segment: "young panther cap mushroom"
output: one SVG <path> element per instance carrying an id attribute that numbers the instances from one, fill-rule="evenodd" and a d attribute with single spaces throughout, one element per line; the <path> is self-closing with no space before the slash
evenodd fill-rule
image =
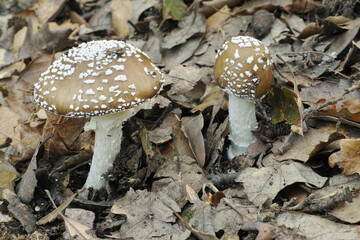
<path id="1" fill-rule="evenodd" d="M 232 142 L 228 150 L 228 158 L 231 159 L 236 156 L 246 153 L 248 146 L 257 140 L 251 132 L 257 128 L 257 122 L 255 112 L 255 105 L 254 100 L 260 98 L 268 92 L 273 80 L 272 63 L 271 57 L 267 48 L 258 40 L 254 38 L 246 36 L 233 37 L 230 41 L 225 42 L 221 49 L 217 52 L 214 68 L 214 75 L 215 79 L 221 88 L 229 94 L 229 115 L 230 133 L 229 138 Z"/>
<path id="2" fill-rule="evenodd" d="M 109 40 L 100 40 L 80 44 L 66 52 L 47 69 L 41 76 L 34 89 L 34 97 L 37 103 L 45 110 L 68 117 L 91 117 L 90 121 L 85 125 L 84 130 L 94 129 L 95 133 L 95 144 L 91 167 L 85 184 L 86 188 L 101 189 L 105 183 L 104 174 L 112 167 L 115 157 L 120 151 L 123 121 L 129 116 L 129 109 L 156 95 L 161 90 L 164 80 L 163 74 L 144 52 L 129 44 L 121 41 Z"/>

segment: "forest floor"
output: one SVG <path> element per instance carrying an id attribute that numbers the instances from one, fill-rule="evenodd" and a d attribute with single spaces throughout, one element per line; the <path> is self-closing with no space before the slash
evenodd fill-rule
<path id="1" fill-rule="evenodd" d="M 75 1 L 55 0 L 21 1 L 5 0 L 0 2 L 0 239 L 284 239 L 360 239 L 360 99 L 360 1 L 325 0 L 321 2 L 309 0 L 284 0 L 280 1 L 258 0 L 243 1 L 239 0 L 208 1 L 194 0 L 79 0 Z M 161 92 L 151 100 L 138 106 L 124 124 L 120 151 L 111 170 L 103 176 L 106 181 L 105 187 L 98 191 L 82 189 L 89 171 L 94 145 L 94 131 L 84 131 L 87 118 L 68 118 L 47 112 L 36 104 L 33 93 L 34 85 L 52 62 L 70 49 L 82 43 L 100 39 L 125 41 L 144 51 L 164 74 L 165 82 Z M 229 144 L 228 95 L 216 84 L 213 68 L 217 52 L 227 40 L 240 35 L 251 36 L 261 40 L 269 50 L 273 61 L 274 81 L 268 94 L 256 102 L 257 129 L 254 133 L 257 140 L 247 148 L 247 153 L 229 160 L 227 154 Z"/>

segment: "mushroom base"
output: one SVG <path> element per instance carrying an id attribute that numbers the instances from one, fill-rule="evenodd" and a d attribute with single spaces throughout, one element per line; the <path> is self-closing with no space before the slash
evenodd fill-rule
<path id="1" fill-rule="evenodd" d="M 251 132 L 257 129 L 257 121 L 255 111 L 255 104 L 253 100 L 242 99 L 231 94 L 229 94 L 229 122 L 230 132 L 229 139 L 231 140 L 231 144 L 228 150 L 228 156 L 229 160 L 235 157 L 246 153 L 248 146 L 256 141 L 256 137 Z"/>
<path id="2" fill-rule="evenodd" d="M 104 187 L 106 180 L 104 176 L 111 168 L 115 159 L 121 148 L 122 130 L 122 126 L 123 122 L 127 120 L 127 118 L 131 116 L 131 110 L 128 110 L 112 114 L 96 117 L 92 117 L 90 121 L 84 127 L 84 131 L 94 130 L 95 134 L 95 140 L 94 151 L 91 164 L 90 170 L 84 187 L 88 188 L 92 188 L 98 190 Z"/>

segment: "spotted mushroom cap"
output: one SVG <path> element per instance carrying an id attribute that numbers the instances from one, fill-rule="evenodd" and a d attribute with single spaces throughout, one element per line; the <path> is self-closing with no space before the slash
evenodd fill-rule
<path id="1" fill-rule="evenodd" d="M 164 81 L 163 75 L 157 67 L 149 58 L 145 53 L 130 44 L 121 41 L 109 40 L 100 40 L 83 43 L 78 46 L 71 49 L 62 55 L 59 59 L 55 60 L 49 68 L 41 74 L 39 81 L 35 84 L 34 93 L 34 97 L 37 103 L 45 110 L 70 117 L 89 117 L 107 114 L 125 110 L 141 103 L 157 94 L 160 90 Z"/>
<path id="2" fill-rule="evenodd" d="M 237 36 L 226 42 L 224 44 L 217 54 L 214 69 L 214 73 L 215 79 L 223 90 L 229 93 L 239 97 L 252 100 L 256 98 L 260 98 L 268 92 L 273 80 L 272 63 L 271 57 L 267 48 L 262 43 L 262 42 L 254 38 L 246 36 Z"/>

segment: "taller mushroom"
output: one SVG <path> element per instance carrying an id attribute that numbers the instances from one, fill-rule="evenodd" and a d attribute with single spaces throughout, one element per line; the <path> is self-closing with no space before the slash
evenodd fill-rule
<path id="1" fill-rule="evenodd" d="M 85 125 L 84 130 L 94 129 L 95 133 L 95 144 L 91 167 L 85 184 L 86 188 L 101 189 L 105 183 L 104 175 L 112 166 L 116 156 L 120 151 L 122 132 L 122 124 L 129 114 L 129 109 L 156 95 L 160 90 L 164 81 L 163 75 L 145 53 L 130 44 L 121 41 L 109 40 L 101 40 L 84 43 L 69 50 L 56 60 L 52 64 L 41 76 L 34 89 L 34 98 L 41 107 L 47 111 L 68 117 L 91 117 L 90 121 Z"/>
<path id="2" fill-rule="evenodd" d="M 257 129 L 257 122 L 255 112 L 255 99 L 260 98 L 268 92 L 273 81 L 272 62 L 268 49 L 258 40 L 254 38 L 246 36 L 237 36 L 226 42 L 217 53 L 214 68 L 214 74 L 216 82 L 229 94 L 229 115 L 230 133 L 229 138 L 232 142 L 228 150 L 228 158 L 231 159 L 236 156 L 246 153 L 248 146 L 256 141 L 252 131 Z"/>

